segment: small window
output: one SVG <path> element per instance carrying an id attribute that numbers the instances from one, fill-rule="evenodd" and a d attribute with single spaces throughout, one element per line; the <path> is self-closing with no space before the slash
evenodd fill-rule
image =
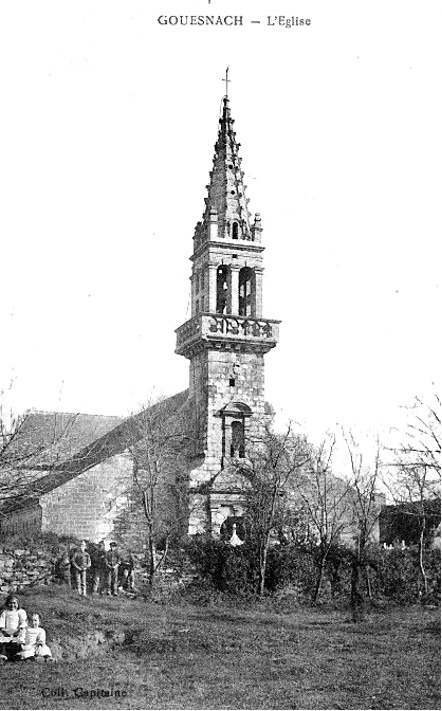
<path id="1" fill-rule="evenodd" d="M 235 380 L 234 378 L 230 378 L 229 381 L 229 385 L 230 387 L 234 387 L 235 385 Z"/>
<path id="2" fill-rule="evenodd" d="M 239 226 L 238 222 L 234 221 L 232 227 L 232 238 L 234 239 L 238 239 L 239 235 Z"/>
<path id="3" fill-rule="evenodd" d="M 231 425 L 231 456 L 243 458 L 245 455 L 245 450 L 244 421 L 233 421 Z"/>

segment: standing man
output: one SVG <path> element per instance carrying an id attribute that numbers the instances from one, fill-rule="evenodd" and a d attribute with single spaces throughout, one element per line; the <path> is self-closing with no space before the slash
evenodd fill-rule
<path id="1" fill-rule="evenodd" d="M 91 560 L 86 548 L 86 542 L 82 541 L 78 550 L 74 554 L 72 560 L 72 565 L 74 569 L 77 591 L 81 595 L 87 596 L 87 571 L 91 566 Z"/>
<path id="2" fill-rule="evenodd" d="M 121 558 L 117 549 L 117 543 L 111 541 L 109 550 L 106 554 L 107 586 L 107 595 L 117 596 L 118 594 L 117 590 L 118 584 L 118 571 Z"/>
<path id="3" fill-rule="evenodd" d="M 58 557 L 55 566 L 56 575 L 58 579 L 61 583 L 70 587 L 71 585 L 71 561 L 68 549 L 64 546 L 60 546 L 59 556 Z"/>
<path id="4" fill-rule="evenodd" d="M 121 584 L 123 589 L 127 592 L 134 593 L 134 559 L 131 550 L 127 548 L 127 553 L 124 557 L 120 565 L 121 577 Z"/>
<path id="5" fill-rule="evenodd" d="M 106 554 L 105 541 L 101 540 L 98 544 L 98 546 L 92 556 L 92 562 L 93 594 L 102 593 L 104 592 L 106 577 Z"/>

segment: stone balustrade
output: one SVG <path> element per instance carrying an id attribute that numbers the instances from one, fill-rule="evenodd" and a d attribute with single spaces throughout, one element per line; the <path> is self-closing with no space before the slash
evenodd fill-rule
<path id="1" fill-rule="evenodd" d="M 279 331 L 279 321 L 261 318 L 243 317 L 234 315 L 216 314 L 199 314 L 188 321 L 176 330 L 177 336 L 176 352 L 183 355 L 195 343 L 201 340 L 210 342 L 219 340 L 250 342 L 266 346 L 266 351 L 278 343 Z"/>

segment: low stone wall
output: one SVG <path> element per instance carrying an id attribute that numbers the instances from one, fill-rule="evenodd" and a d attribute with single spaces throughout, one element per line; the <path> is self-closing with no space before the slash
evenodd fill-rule
<path id="1" fill-rule="evenodd" d="M 52 583 L 53 575 L 53 561 L 52 554 L 48 551 L 41 548 L 35 549 L 8 549 L 0 548 L 0 593 L 4 595 L 16 589 L 25 588 L 36 584 L 43 585 Z"/>
<path id="2" fill-rule="evenodd" d="M 20 591 L 34 585 L 50 585 L 60 581 L 56 578 L 54 547 L 49 544 L 46 549 L 41 543 L 39 547 L 23 548 L 0 548 L 0 597 L 6 597 L 9 593 Z M 167 564 L 156 573 L 156 580 L 172 590 L 183 587 L 194 579 L 194 573 L 191 567 L 185 572 L 177 570 L 173 564 Z M 144 562 L 144 553 L 138 553 L 132 550 L 135 566 L 135 587 L 138 592 L 146 591 L 147 574 Z M 88 592 L 91 592 L 92 580 L 92 570 L 88 574 Z"/>

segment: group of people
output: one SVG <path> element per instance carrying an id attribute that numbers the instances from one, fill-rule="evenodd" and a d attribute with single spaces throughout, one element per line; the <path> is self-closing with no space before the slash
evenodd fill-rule
<path id="1" fill-rule="evenodd" d="M 111 542 L 107 551 L 105 541 L 101 542 L 88 553 L 86 541 L 82 541 L 79 547 L 70 551 L 66 548 L 62 549 L 56 564 L 57 575 L 60 581 L 75 588 L 80 595 L 86 596 L 89 590 L 93 595 L 104 594 L 117 596 L 119 587 L 130 593 L 134 593 L 134 560 L 130 549 L 123 558 L 119 552 L 117 543 Z"/>
<path id="2" fill-rule="evenodd" d="M 119 552 L 117 543 L 111 542 L 107 551 L 105 540 L 87 550 L 87 543 L 83 540 L 77 548 L 61 547 L 56 563 L 56 574 L 60 581 L 73 588 L 81 595 L 86 596 L 89 590 L 93 594 L 104 594 L 117 596 L 120 588 L 130 593 L 134 593 L 134 559 L 129 549 L 123 557 Z M 3 607 L 0 611 L 0 662 L 27 660 L 52 660 L 51 650 L 47 647 L 45 630 L 41 627 L 39 613 L 33 612 L 29 617 L 20 605 L 18 597 L 12 594 L 7 597 Z"/>
<path id="3" fill-rule="evenodd" d="M 34 660 L 52 660 L 51 650 L 46 643 L 46 631 L 41 627 L 39 614 L 34 612 L 28 617 L 24 609 L 20 607 L 19 599 L 14 595 L 9 595 L 0 614 L 0 662 Z"/>

